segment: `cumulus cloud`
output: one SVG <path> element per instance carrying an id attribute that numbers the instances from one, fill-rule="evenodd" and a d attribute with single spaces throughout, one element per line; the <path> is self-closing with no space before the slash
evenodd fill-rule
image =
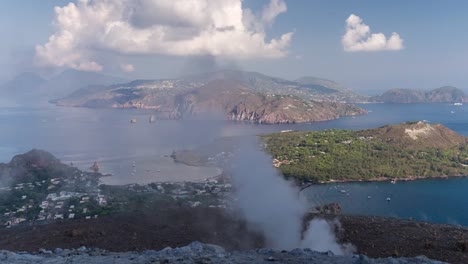
<path id="1" fill-rule="evenodd" d="M 120 67 L 122 71 L 127 72 L 131 72 L 135 71 L 135 67 L 131 64 L 121 64 Z"/>
<path id="2" fill-rule="evenodd" d="M 388 39 L 383 33 L 371 33 L 370 27 L 368 25 L 364 24 L 362 19 L 358 15 L 351 14 L 346 21 L 346 31 L 342 38 L 342 43 L 345 51 L 353 52 L 360 51 L 371 51 L 394 50 L 400 50 L 404 48 L 403 43 L 403 39 L 394 31 Z"/>
<path id="3" fill-rule="evenodd" d="M 278 15 L 287 11 L 287 7 L 284 1 L 280 0 L 271 0 L 269 4 L 268 5 L 264 7 L 262 14 L 262 21 L 267 24 L 272 24 Z"/>
<path id="4" fill-rule="evenodd" d="M 47 43 L 36 46 L 36 62 L 42 66 L 67 67 L 87 71 L 101 71 L 103 66 L 98 63 L 96 54 L 102 50 L 125 55 L 140 54 L 149 55 L 160 54 L 178 56 L 207 55 L 241 59 L 256 58 L 278 58 L 286 55 L 293 33 L 289 32 L 268 40 L 263 26 L 271 25 L 277 16 L 287 10 L 284 0 L 272 0 L 259 15 L 253 15 L 253 11 L 242 8 L 242 0 L 179 0 L 175 1 L 159 0 L 79 0 L 62 7 L 55 7 L 54 30 Z"/>

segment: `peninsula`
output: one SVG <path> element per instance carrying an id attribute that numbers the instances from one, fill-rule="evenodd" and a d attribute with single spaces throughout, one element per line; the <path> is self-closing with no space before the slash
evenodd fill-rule
<path id="1" fill-rule="evenodd" d="M 277 133 L 261 136 L 266 144 L 266 149 L 273 157 L 273 166 L 279 168 L 286 177 L 293 178 L 301 181 L 315 183 L 341 181 L 370 181 L 399 179 L 406 180 L 435 177 L 461 176 L 468 175 L 468 155 L 467 138 L 439 124 L 431 124 L 422 122 L 410 122 L 394 125 L 388 125 L 378 128 L 358 131 L 336 130 Z"/>

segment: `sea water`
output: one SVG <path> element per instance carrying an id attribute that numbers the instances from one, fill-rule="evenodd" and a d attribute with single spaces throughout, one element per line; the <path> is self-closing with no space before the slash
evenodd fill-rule
<path id="1" fill-rule="evenodd" d="M 357 130 L 404 122 L 425 120 L 431 123 L 440 123 L 461 134 L 468 135 L 468 107 L 445 104 L 364 104 L 360 106 L 370 111 L 367 115 L 352 117 L 344 117 L 336 120 L 306 124 L 282 125 L 256 125 L 246 122 L 230 122 L 210 120 L 158 120 L 154 123 L 149 123 L 150 111 L 136 110 L 69 108 L 52 106 L 40 108 L 0 108 L 0 162 L 8 162 L 15 155 L 37 148 L 47 150 L 66 163 L 71 163 L 82 169 L 87 169 L 97 160 L 103 173 L 110 173 L 114 175 L 103 180 L 108 184 L 146 183 L 160 181 L 198 180 L 219 174 L 219 169 L 192 167 L 176 163 L 169 157 L 173 150 L 194 147 L 208 143 L 215 138 L 226 136 L 255 135 L 286 130 L 320 130 L 334 128 Z M 367 214 L 411 218 L 438 222 L 468 225 L 468 179 L 457 178 L 446 180 L 425 180 L 410 182 L 384 183 L 355 183 L 313 186 L 302 193 L 313 203 L 339 202 L 346 213 Z M 137 123 L 131 124 L 130 119 L 136 119 Z"/>

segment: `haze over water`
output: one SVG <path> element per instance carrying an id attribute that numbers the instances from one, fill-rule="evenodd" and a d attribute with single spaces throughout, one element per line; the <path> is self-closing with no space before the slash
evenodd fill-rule
<path id="1" fill-rule="evenodd" d="M 159 120 L 152 124 L 148 122 L 150 113 L 146 111 L 132 110 L 71 108 L 61 108 L 52 106 L 45 108 L 0 108 L 0 162 L 9 162 L 13 156 L 37 148 L 49 151 L 66 163 L 72 162 L 81 169 L 88 169 L 94 161 L 99 161 L 103 173 L 113 173 L 113 177 L 104 178 L 105 183 L 112 184 L 145 183 L 160 181 L 198 180 L 218 175 L 219 169 L 192 167 L 174 163 L 169 156 L 175 149 L 195 147 L 209 142 L 215 138 L 225 136 L 252 135 L 289 130 L 317 130 L 333 128 L 352 129 L 363 129 L 410 121 L 426 120 L 432 123 L 440 123 L 461 134 L 468 135 L 468 106 L 455 106 L 447 104 L 366 104 L 360 106 L 370 111 L 368 115 L 342 118 L 337 120 L 307 124 L 283 125 L 253 125 L 255 124 L 207 120 Z M 356 183 L 315 186 L 304 191 L 306 195 L 312 203 L 339 202 L 347 213 L 367 214 L 402 217 L 445 223 L 468 225 L 468 178 L 445 180 L 428 180 L 393 184 L 385 183 Z M 137 118 L 137 124 L 129 124 L 132 118 Z M 390 203 L 386 202 L 387 196 L 392 199 Z"/>

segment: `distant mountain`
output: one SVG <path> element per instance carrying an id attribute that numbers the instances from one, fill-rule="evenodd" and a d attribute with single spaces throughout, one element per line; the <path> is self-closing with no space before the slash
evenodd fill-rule
<path id="1" fill-rule="evenodd" d="M 37 100 L 37 97 L 40 92 L 39 90 L 40 86 L 44 84 L 47 81 L 36 74 L 28 72 L 26 72 L 17 76 L 13 79 L 2 85 L 0 85 L 0 94 L 2 98 L 2 104 L 10 103 L 8 105 L 14 105 L 21 104 L 21 102 L 28 102 Z"/>
<path id="2" fill-rule="evenodd" d="M 427 96 L 429 101 L 432 102 L 467 102 L 468 98 L 462 90 L 455 87 L 449 86 L 443 86 L 445 87 L 438 88 L 431 91 L 429 91 Z"/>
<path id="3" fill-rule="evenodd" d="M 351 105 L 333 102 L 320 102 L 307 100 L 292 94 L 287 95 L 285 89 L 281 95 L 270 91 L 266 92 L 266 87 L 259 82 L 280 83 L 282 79 L 268 78 L 263 75 L 250 73 L 241 76 L 229 75 L 240 73 L 231 71 L 226 75 L 221 75 L 218 79 L 212 75 L 208 75 L 203 78 L 199 76 L 193 76 L 175 80 L 134 81 L 127 84 L 82 89 L 65 98 L 55 101 L 60 106 L 91 107 L 136 108 L 152 109 L 158 112 L 162 118 L 180 118 L 186 115 L 197 115 L 204 112 L 214 112 L 223 114 L 228 120 L 246 120 L 261 123 L 287 123 L 320 121 L 334 119 L 344 115 L 356 115 L 366 113 L 361 109 Z M 285 88 L 272 89 L 277 91 Z"/>
<path id="4" fill-rule="evenodd" d="M 190 76 L 182 77 L 181 80 L 193 83 L 206 83 L 213 80 L 227 80 L 236 81 L 250 88 L 251 90 L 271 94 L 294 95 L 307 100 L 326 101 L 349 102 L 351 103 L 356 102 L 368 101 L 366 97 L 358 95 L 349 89 L 343 87 L 335 82 L 329 80 L 310 77 L 304 77 L 294 81 L 269 76 L 256 72 L 252 72 L 233 70 L 222 70 L 220 71 L 206 73 Z"/>
<path id="5" fill-rule="evenodd" d="M 20 74 L 10 81 L 0 86 L 0 93 L 4 101 L 9 101 L 19 105 L 28 105 L 28 106 L 46 103 L 50 100 L 66 96 L 78 89 L 84 87 L 91 85 L 108 85 L 125 82 L 125 79 L 96 73 L 86 72 L 82 72 L 74 70 L 67 70 L 56 76 L 55 76 L 48 80 L 44 79 L 33 73 L 24 73 Z"/>
<path id="6" fill-rule="evenodd" d="M 344 93 L 351 93 L 353 92 L 349 89 L 344 87 L 338 83 L 331 80 L 309 76 L 305 76 L 295 80 L 295 82 L 305 85 L 323 87 L 324 89 L 328 89 Z"/>
<path id="7" fill-rule="evenodd" d="M 48 99 L 54 99 L 63 97 L 68 95 L 78 89 L 92 85 L 109 85 L 123 83 L 129 81 L 123 78 L 106 75 L 101 74 L 93 72 L 85 72 L 74 70 L 66 70 L 60 74 L 50 79 L 45 84 L 41 85 L 41 88 L 46 95 L 47 93 Z"/>
<path id="8" fill-rule="evenodd" d="M 311 122 L 335 119 L 341 116 L 361 114 L 365 112 L 354 106 L 339 103 L 307 101 L 298 97 L 289 95 L 274 95 L 256 92 L 252 91 L 247 87 L 237 81 L 215 80 L 202 87 L 179 96 L 178 101 L 178 105 L 183 107 L 180 112 L 194 114 L 206 112 L 220 112 L 225 114 L 229 120 L 236 120 L 241 121 L 246 120 L 261 123 L 292 123 Z"/>
<path id="9" fill-rule="evenodd" d="M 11 92 L 23 93 L 24 92 L 31 92 L 31 87 L 38 87 L 46 82 L 46 80 L 35 74 L 30 72 L 25 72 L 15 77 L 15 78 L 8 82 L 2 85 L 2 89 Z"/>
<path id="10" fill-rule="evenodd" d="M 433 90 L 427 91 L 411 89 L 392 89 L 379 96 L 372 97 L 371 101 L 390 103 L 447 103 L 464 102 L 468 102 L 468 98 L 462 90 L 455 87 L 449 86 L 445 86 Z"/>

